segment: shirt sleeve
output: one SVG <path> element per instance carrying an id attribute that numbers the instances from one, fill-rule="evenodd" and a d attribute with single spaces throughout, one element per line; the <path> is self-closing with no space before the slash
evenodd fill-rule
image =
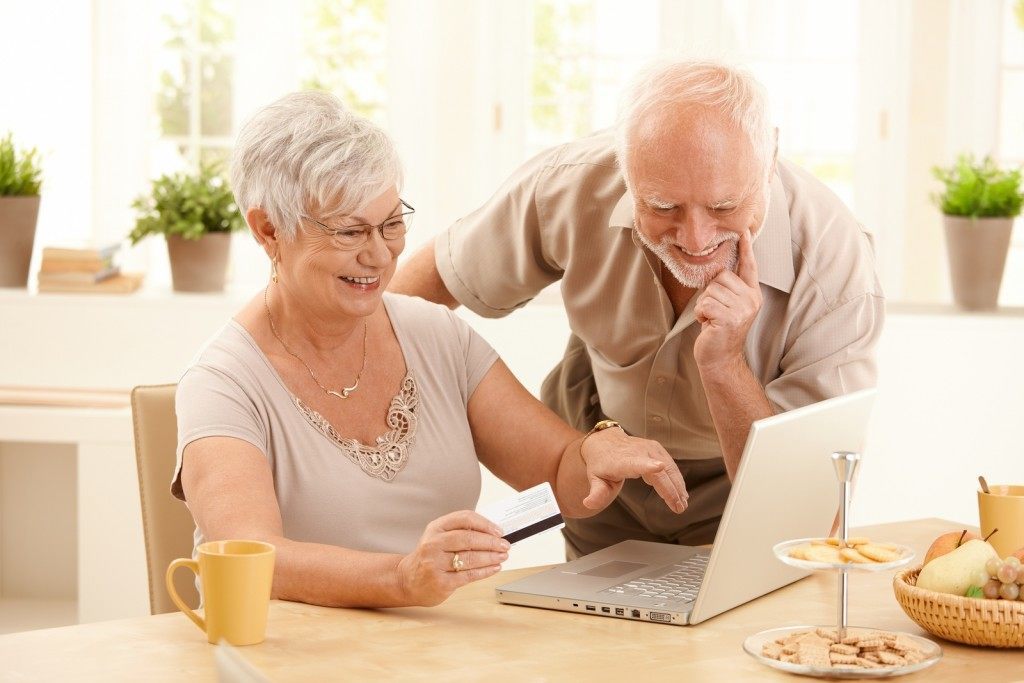
<path id="1" fill-rule="evenodd" d="M 464 387 L 464 398 L 467 405 L 480 382 L 499 357 L 491 345 L 464 320 L 453 311 L 446 311 L 454 330 L 454 336 L 458 343 L 459 357 L 463 370 L 462 382 Z"/>
<path id="2" fill-rule="evenodd" d="M 561 278 L 564 269 L 558 264 L 545 240 L 541 189 L 552 170 L 551 163 L 558 150 L 550 150 L 539 155 L 516 170 L 491 199 L 478 209 L 457 222 L 435 239 L 435 262 L 437 270 L 449 291 L 460 303 L 481 316 L 491 318 L 502 317 L 526 304 L 545 287 Z"/>
<path id="3" fill-rule="evenodd" d="M 268 434 L 255 406 L 239 384 L 221 372 L 198 364 L 187 371 L 178 384 L 175 397 L 178 437 L 175 469 L 171 485 L 172 495 L 185 501 L 180 478 L 183 450 L 189 443 L 205 437 L 222 436 L 237 438 L 252 444 L 265 454 L 269 452 Z"/>
<path id="4" fill-rule="evenodd" d="M 879 294 L 867 293 L 856 297 L 828 312 L 797 336 L 781 360 L 782 375 L 766 385 L 765 391 L 770 401 L 782 410 L 786 411 L 833 397 L 875 386 L 877 381 L 877 369 L 875 350 L 883 326 L 884 316 L 884 298 Z"/>

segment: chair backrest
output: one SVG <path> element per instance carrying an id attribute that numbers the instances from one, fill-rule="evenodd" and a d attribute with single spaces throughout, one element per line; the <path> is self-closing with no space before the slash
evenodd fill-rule
<path id="1" fill-rule="evenodd" d="M 191 557 L 193 546 L 193 534 L 195 527 L 191 514 L 185 504 L 170 493 L 170 484 L 176 462 L 177 427 L 174 401 L 176 385 L 136 386 L 131 394 L 140 498 L 147 559 L 151 613 L 156 614 L 178 611 L 166 591 L 164 574 L 171 560 Z M 194 584 L 194 575 L 187 571 L 178 571 L 174 578 L 175 587 L 184 601 L 195 608 L 200 600 Z"/>

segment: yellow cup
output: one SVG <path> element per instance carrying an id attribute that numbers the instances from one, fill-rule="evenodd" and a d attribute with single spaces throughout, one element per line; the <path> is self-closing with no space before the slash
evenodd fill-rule
<path id="1" fill-rule="evenodd" d="M 197 547 L 198 561 L 182 558 L 172 561 L 166 572 L 166 587 L 173 601 L 206 635 L 210 643 L 216 643 L 223 639 L 235 646 L 256 644 L 264 641 L 273 576 L 275 549 L 273 545 L 259 541 L 227 540 L 206 542 Z M 178 567 L 186 567 L 198 575 L 201 583 L 204 606 L 204 617 L 199 616 L 183 602 L 173 586 L 172 575 Z"/>
<path id="2" fill-rule="evenodd" d="M 989 485 L 990 493 L 978 492 L 978 499 L 980 526 L 982 537 L 988 536 L 995 528 L 999 530 L 988 540 L 1002 559 L 1024 547 L 1024 486 L 1016 485 Z"/>

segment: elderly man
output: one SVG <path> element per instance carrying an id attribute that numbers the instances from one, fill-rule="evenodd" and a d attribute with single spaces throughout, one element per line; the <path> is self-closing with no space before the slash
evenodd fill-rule
<path id="1" fill-rule="evenodd" d="M 642 73 L 628 92 L 615 134 L 600 133 L 545 152 L 518 169 L 493 198 L 416 254 L 395 278 L 395 289 L 454 306 L 461 304 L 486 317 L 504 316 L 527 303 L 543 288 L 559 279 L 572 336 L 563 360 L 545 381 L 541 398 L 567 421 L 583 430 L 606 427 L 610 417 L 628 433 L 660 441 L 680 466 L 691 497 L 683 514 L 671 513 L 643 482 L 627 482 L 615 503 L 594 518 L 570 521 L 564 531 L 571 558 L 630 538 L 687 544 L 712 542 L 752 420 L 873 385 L 877 374 L 873 354 L 883 321 L 884 299 L 875 273 L 871 240 L 840 200 L 807 172 L 776 158 L 776 132 L 767 122 L 766 99 L 759 84 L 745 73 L 720 63 L 678 61 L 659 64 Z"/>

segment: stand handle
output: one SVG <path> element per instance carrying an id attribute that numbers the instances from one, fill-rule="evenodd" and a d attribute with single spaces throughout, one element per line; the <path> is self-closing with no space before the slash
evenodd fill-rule
<path id="1" fill-rule="evenodd" d="M 839 529 L 839 537 L 844 544 L 849 535 L 848 519 L 852 482 L 861 457 L 859 453 L 841 451 L 830 454 L 835 469 L 840 488 Z M 837 620 L 839 635 L 841 639 L 846 637 L 846 630 L 848 623 L 848 575 L 846 571 L 840 571 Z"/>

